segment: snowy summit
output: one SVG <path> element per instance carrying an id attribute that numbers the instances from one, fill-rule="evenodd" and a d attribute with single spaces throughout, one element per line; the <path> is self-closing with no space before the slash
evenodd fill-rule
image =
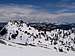
<path id="1" fill-rule="evenodd" d="M 16 21 L 9 21 L 7 25 L 3 26 L 5 27 L 3 28 L 2 29 L 0 32 L 1 39 L 3 39 L 9 42 L 15 43 L 20 45 L 27 46 L 27 45 L 32 46 L 45 48 L 50 49 L 54 49 L 59 52 L 64 52 L 75 51 L 75 29 L 73 28 L 68 30 L 58 29 L 54 29 L 50 31 L 39 30 L 35 28 L 30 26 L 31 25 L 28 25 L 24 22 L 22 20 L 18 21 L 14 20 Z"/>

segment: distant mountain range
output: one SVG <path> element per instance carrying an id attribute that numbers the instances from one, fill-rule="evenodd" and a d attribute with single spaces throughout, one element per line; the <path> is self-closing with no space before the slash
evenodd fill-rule
<path id="1" fill-rule="evenodd" d="M 0 22 L 0 30 L 8 23 L 6 22 Z"/>
<path id="2" fill-rule="evenodd" d="M 70 23 L 66 24 L 68 23 L 63 24 L 59 24 L 51 23 L 27 23 L 28 27 L 30 24 L 30 26 L 35 28 L 39 30 L 43 30 L 50 31 L 56 29 L 68 30 L 74 28 L 75 28 L 75 23 Z M 6 22 L 0 22 L 0 30 L 8 23 Z"/>

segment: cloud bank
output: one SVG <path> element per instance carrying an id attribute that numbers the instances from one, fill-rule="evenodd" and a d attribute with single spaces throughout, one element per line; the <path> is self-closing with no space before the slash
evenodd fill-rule
<path id="1" fill-rule="evenodd" d="M 24 6 L 20 5 L 22 6 L 12 5 L 14 6 L 10 5 L 3 5 L 1 6 L 0 7 L 0 22 L 5 21 L 13 20 L 18 19 L 16 20 L 20 19 L 24 20 L 26 22 L 50 22 L 48 23 L 52 22 L 50 23 L 56 23 L 61 22 L 59 23 L 66 22 L 71 22 L 71 23 L 75 21 L 75 13 L 69 12 L 71 13 L 64 12 L 66 11 L 70 11 L 66 9 L 59 10 L 54 12 L 57 12 L 55 13 L 50 13 L 46 10 L 42 9 L 40 9 L 38 7 L 30 5 L 22 5 Z M 36 9 L 37 7 L 38 9 Z"/>

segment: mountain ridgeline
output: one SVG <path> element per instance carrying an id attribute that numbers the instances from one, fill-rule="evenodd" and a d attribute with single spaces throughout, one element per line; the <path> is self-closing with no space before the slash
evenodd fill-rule
<path id="1" fill-rule="evenodd" d="M 68 30 L 74 28 L 75 28 L 75 23 L 71 23 L 65 24 L 67 23 L 63 24 L 59 24 L 49 23 L 27 23 L 27 26 L 30 26 L 36 28 L 38 30 L 40 30 L 45 31 L 43 30 L 50 31 L 56 29 Z M 8 23 L 6 22 L 1 22 L 0 25 L 0 30 Z"/>
<path id="2" fill-rule="evenodd" d="M 0 29 L 0 34 L 1 38 L 0 36 L 1 39 L 6 39 L 4 40 L 10 41 L 17 44 L 25 46 L 29 45 L 32 46 L 36 46 L 37 48 L 37 46 L 49 49 L 54 49 L 60 52 L 62 52 L 75 51 L 75 23 L 67 24 L 59 24 L 45 23 L 26 23 L 21 20 L 19 21 L 14 20 L 16 21 L 9 21 L 8 23 L 0 24 L 1 30 Z"/>

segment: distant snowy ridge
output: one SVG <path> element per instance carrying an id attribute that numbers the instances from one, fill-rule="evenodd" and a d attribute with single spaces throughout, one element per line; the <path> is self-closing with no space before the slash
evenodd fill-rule
<path id="1" fill-rule="evenodd" d="M 9 21 L 7 25 L 5 25 L 5 26 L 0 32 L 0 34 L 1 38 L 6 40 L 7 41 L 21 45 L 27 46 L 28 45 L 33 46 L 37 46 L 49 49 L 54 49 L 60 52 L 62 52 L 75 51 L 75 28 L 70 29 L 68 30 L 58 29 L 54 29 L 50 31 L 45 31 L 39 30 L 35 28 L 30 26 L 31 25 L 28 25 L 21 20 L 22 21 Z"/>

